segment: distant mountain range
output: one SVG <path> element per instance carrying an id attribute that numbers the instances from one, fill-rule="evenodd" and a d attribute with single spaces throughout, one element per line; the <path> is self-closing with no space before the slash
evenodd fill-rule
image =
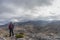
<path id="1" fill-rule="evenodd" d="M 39 26 L 44 26 L 48 24 L 49 23 L 51 22 L 45 21 L 39 20 L 41 21 L 33 21 L 21 22 L 14 23 L 17 24 L 19 26 L 28 25 Z"/>
<path id="2" fill-rule="evenodd" d="M 40 20 L 38 21 L 33 21 L 21 22 L 15 22 L 14 24 L 18 26 L 28 25 L 39 26 L 47 27 L 47 26 L 51 27 L 55 27 L 60 26 L 60 21 L 48 21 Z M 0 27 L 5 27 L 9 25 L 7 24 L 3 25 L 0 25 Z"/>

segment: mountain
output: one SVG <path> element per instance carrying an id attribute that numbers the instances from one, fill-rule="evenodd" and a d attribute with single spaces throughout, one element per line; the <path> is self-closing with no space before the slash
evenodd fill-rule
<path id="1" fill-rule="evenodd" d="M 54 28 L 58 26 L 60 26 L 60 21 L 48 21 L 40 20 L 38 21 L 33 21 L 21 22 L 17 22 L 13 23 L 17 26 L 21 26 L 28 25 L 39 26 L 40 26 L 45 27 L 43 26 L 48 27 L 54 27 Z M 8 26 L 8 23 L 4 25 L 0 25 L 0 27 L 4 26 Z"/>
<path id="2" fill-rule="evenodd" d="M 56 32 L 60 32 L 60 21 L 52 21 L 52 22 L 47 24 L 43 29 L 43 31 L 53 32 L 58 33 Z"/>
<path id="3" fill-rule="evenodd" d="M 3 24 L 5 25 L 0 25 L 0 27 L 7 27 L 9 25 L 7 24 Z"/>
<path id="4" fill-rule="evenodd" d="M 52 22 L 47 24 L 46 27 L 58 28 L 60 28 L 60 21 L 52 21 Z"/>
<path id="5" fill-rule="evenodd" d="M 21 26 L 28 25 L 39 26 L 45 26 L 49 23 L 51 22 L 47 21 L 40 20 L 38 21 L 33 21 L 21 22 L 16 22 L 14 23 L 16 27 L 17 26 Z M 1 25 L 0 26 L 0 27 L 4 27 L 8 26 L 8 22 L 7 24 Z"/>
<path id="6" fill-rule="evenodd" d="M 22 22 L 18 22 L 14 24 L 21 26 L 28 25 L 39 26 L 45 26 L 49 23 L 51 22 L 40 20 L 38 21 L 32 21 Z"/>

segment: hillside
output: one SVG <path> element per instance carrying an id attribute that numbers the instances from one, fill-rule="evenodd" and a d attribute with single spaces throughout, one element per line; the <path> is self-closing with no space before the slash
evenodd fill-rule
<path id="1" fill-rule="evenodd" d="M 56 39 L 60 38 L 59 34 L 60 36 L 60 30 L 59 32 L 60 28 L 60 21 L 54 21 L 50 22 L 46 21 L 30 21 L 26 22 L 18 22 L 14 24 L 15 26 L 14 30 L 14 34 L 19 33 L 24 33 L 25 35 L 25 37 L 21 39 L 26 40 L 58 40 Z M 2 25 L 0 29 L 0 38 L 2 35 L 5 39 L 9 40 L 7 39 L 11 40 L 15 39 L 15 37 L 13 37 L 13 38 L 8 36 L 9 35 L 9 31 L 7 26 L 6 28 L 7 24 L 6 23 L 6 25 Z M 5 27 L 4 28 L 4 26 L 5 26 Z M 6 36 L 7 35 L 7 38 Z M 11 38 L 12 38 L 13 39 L 11 39 Z"/>

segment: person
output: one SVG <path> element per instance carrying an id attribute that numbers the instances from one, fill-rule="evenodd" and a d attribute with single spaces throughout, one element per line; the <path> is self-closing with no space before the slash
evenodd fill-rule
<path id="1" fill-rule="evenodd" d="M 14 31 L 13 33 L 14 26 L 12 22 L 11 21 L 8 27 L 9 27 L 9 34 L 10 38 L 12 36 L 14 36 Z"/>

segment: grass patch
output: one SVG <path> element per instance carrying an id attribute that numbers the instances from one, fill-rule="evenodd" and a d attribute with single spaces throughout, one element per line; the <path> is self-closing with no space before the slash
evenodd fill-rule
<path id="1" fill-rule="evenodd" d="M 24 33 L 19 33 L 18 35 L 17 33 L 15 37 L 18 38 L 24 38 Z"/>

